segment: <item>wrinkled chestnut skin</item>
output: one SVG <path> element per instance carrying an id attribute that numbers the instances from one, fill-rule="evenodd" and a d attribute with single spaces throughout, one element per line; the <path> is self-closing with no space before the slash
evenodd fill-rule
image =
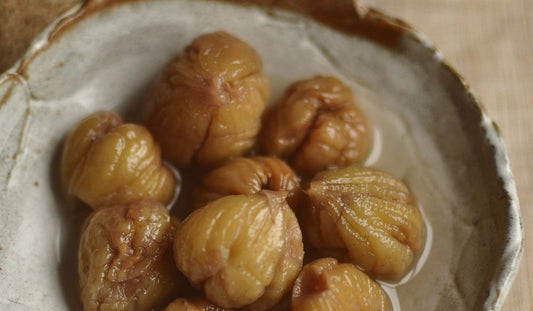
<path id="1" fill-rule="evenodd" d="M 334 311 L 387 311 L 392 310 L 388 297 L 379 285 L 364 273 L 359 270 L 352 264 L 338 264 L 337 260 L 330 258 L 323 258 L 314 261 L 304 266 L 297 279 L 292 292 L 291 311 L 321 311 L 325 310 Z"/>
<path id="2" fill-rule="evenodd" d="M 177 296 L 180 290 L 184 285 L 184 279 L 176 268 L 172 257 L 171 246 L 176 225 L 171 222 L 166 208 L 156 201 L 144 200 L 136 203 L 103 208 L 96 211 L 89 217 L 81 237 L 79 252 L 78 271 L 81 290 L 81 299 L 85 311 L 116 311 L 120 310 L 137 311 L 150 310 L 155 307 L 164 306 Z"/>
<path id="3" fill-rule="evenodd" d="M 413 197 L 404 183 L 383 172 L 373 169 L 351 166 L 346 168 L 327 171 L 317 174 L 311 182 L 307 191 L 308 203 L 303 214 L 303 230 L 313 246 L 328 251 L 337 251 L 349 261 L 357 265 L 370 275 L 379 279 L 391 281 L 400 279 L 408 270 L 415 254 L 421 247 L 425 229 L 423 219 Z"/>
<path id="4" fill-rule="evenodd" d="M 206 298 L 222 308 L 237 308 L 244 307 L 249 310 L 265 310 L 277 304 L 290 289 L 302 265 L 303 257 L 303 246 L 301 233 L 296 217 L 285 201 L 286 192 L 264 191 L 257 194 L 227 196 L 212 202 L 188 216 L 176 234 L 174 245 L 174 257 L 179 270 L 183 272 L 192 285 L 203 290 Z"/>
<path id="5" fill-rule="evenodd" d="M 204 299 L 196 297 L 197 298 L 184 299 L 186 298 L 180 298 L 175 300 L 169 305 L 167 307 L 164 311 L 229 311 L 232 309 L 226 309 L 218 307 L 210 303 Z"/>
<path id="6" fill-rule="evenodd" d="M 279 159 L 270 157 L 252 157 L 250 158 L 237 158 L 229 161 L 206 175 L 195 191 L 194 196 L 195 200 L 194 205 L 198 208 L 212 201 L 227 195 L 246 194 L 253 194 L 262 190 L 287 191 L 287 202 L 292 209 L 296 210 L 299 205 L 303 195 L 300 185 L 300 180 L 286 163 Z"/>
<path id="7" fill-rule="evenodd" d="M 242 155 L 249 151 L 255 143 L 256 137 L 260 127 L 260 119 L 265 107 L 269 91 L 268 77 L 262 73 L 262 61 L 256 51 L 246 43 L 224 32 L 215 32 L 198 37 L 179 55 L 169 63 L 148 94 L 145 101 L 148 112 L 147 126 L 160 144 L 164 157 L 180 168 L 195 164 L 205 167 L 213 167 L 228 158 Z"/>
<path id="8" fill-rule="evenodd" d="M 261 147 L 267 154 L 289 159 L 292 168 L 301 175 L 311 177 L 316 173 L 330 167 L 339 167 L 362 162 L 368 153 L 371 143 L 370 133 L 366 118 L 354 103 L 352 91 L 336 78 L 318 76 L 311 79 L 299 81 L 291 85 L 278 103 L 266 115 L 260 138 Z"/>
<path id="9" fill-rule="evenodd" d="M 176 183 L 174 176 L 168 168 L 162 165 L 159 148 L 154 142 L 150 133 L 144 127 L 132 124 L 122 124 L 121 118 L 113 112 L 104 111 L 95 113 L 81 121 L 67 136 L 62 155 L 61 166 L 61 175 L 63 187 L 67 193 L 76 196 L 93 208 L 118 204 L 127 204 L 143 198 L 154 199 L 164 204 L 168 203 L 174 194 Z"/>

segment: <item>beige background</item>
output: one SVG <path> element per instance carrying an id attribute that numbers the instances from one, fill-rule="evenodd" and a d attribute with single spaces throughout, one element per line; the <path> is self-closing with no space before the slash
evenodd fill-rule
<path id="1" fill-rule="evenodd" d="M 474 89 L 490 115 L 500 127 L 507 143 L 512 167 L 516 180 L 522 211 L 526 239 L 524 255 L 517 277 L 502 310 L 506 311 L 523 310 L 533 310 L 533 206 L 533 172 L 529 152 L 533 152 L 533 51 L 533 0 L 359 0 L 364 4 L 377 8 L 393 16 L 399 17 L 427 36 L 443 53 L 448 61 L 461 73 Z M 34 36 L 61 12 L 79 2 L 79 0 L 0 0 L 0 72 L 8 68 L 24 51 Z"/>

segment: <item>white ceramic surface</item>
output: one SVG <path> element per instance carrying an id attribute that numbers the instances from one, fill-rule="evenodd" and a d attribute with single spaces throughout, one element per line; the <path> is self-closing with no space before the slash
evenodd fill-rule
<path id="1" fill-rule="evenodd" d="M 272 100 L 277 99 L 289 82 L 319 74 L 335 75 L 353 87 L 358 102 L 374 126 L 375 147 L 366 163 L 387 171 L 406 181 L 416 196 L 428 221 L 428 242 L 416 271 L 399 284 L 387 285 L 389 292 L 397 294 L 397 310 L 498 310 L 512 281 L 522 251 L 522 232 L 518 202 L 504 144 L 494 125 L 483 111 L 470 90 L 427 41 L 403 24 L 372 11 L 359 15 L 360 21 L 368 21 L 368 26 L 356 34 L 336 30 L 311 19 L 274 8 L 244 7 L 224 3 L 180 0 L 126 2 L 71 20 L 81 8 L 74 8 L 61 22 L 72 20 L 68 26 L 51 25 L 36 41 L 26 56 L 0 79 L 0 310 L 78 310 L 75 257 L 79 228 L 88 211 L 78 208 L 69 208 L 62 199 L 57 184 L 58 155 L 63 137 L 76 122 L 93 111 L 111 109 L 121 112 L 131 121 L 138 121 L 139 106 L 144 92 L 167 61 L 200 33 L 223 29 L 247 41 L 260 52 L 272 84 Z M 374 36 L 372 27 L 377 27 L 388 36 Z"/>

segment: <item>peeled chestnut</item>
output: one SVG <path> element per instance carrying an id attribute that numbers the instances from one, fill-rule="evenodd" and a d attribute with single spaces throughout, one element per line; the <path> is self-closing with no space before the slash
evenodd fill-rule
<path id="1" fill-rule="evenodd" d="M 269 92 L 269 84 L 267 76 L 262 73 L 262 62 L 257 52 L 248 44 L 225 32 L 215 32 L 198 37 L 184 51 L 169 63 L 147 96 L 145 101 L 148 111 L 147 125 L 161 146 L 164 157 L 179 167 L 185 167 L 193 164 L 205 167 L 212 167 L 229 158 L 243 155 L 251 149 L 255 142 L 260 126 L 260 118 L 264 110 Z"/>
<path id="2" fill-rule="evenodd" d="M 229 311 L 229 309 L 220 308 L 210 303 L 202 298 L 196 297 L 188 299 L 184 298 L 180 298 L 175 300 L 169 305 L 167 307 L 164 311 Z"/>
<path id="3" fill-rule="evenodd" d="M 95 113 L 81 121 L 67 136 L 62 155 L 61 164 L 61 177 L 63 186 L 66 192 L 76 196 L 93 208 L 118 204 L 127 204 L 142 198 L 153 199 L 165 204 L 170 201 L 175 191 L 176 181 L 170 170 L 162 164 L 158 146 L 154 142 L 150 133 L 144 127 L 132 124 L 123 124 L 121 117 L 109 110 Z"/>
<path id="4" fill-rule="evenodd" d="M 355 104 L 352 91 L 336 78 L 318 76 L 311 79 L 296 82 L 290 86 L 281 99 L 266 115 L 260 138 L 261 148 L 269 155 L 287 158 L 295 171 L 307 177 L 311 177 L 316 173 L 330 167 L 339 167 L 362 162 L 368 153 L 371 143 L 370 133 L 366 118 Z"/>
<path id="5" fill-rule="evenodd" d="M 338 257 L 343 258 L 361 267 L 364 271 L 378 279 L 387 280 L 397 280 L 404 276 L 411 265 L 414 255 L 420 250 L 425 229 L 423 219 L 412 195 L 404 183 L 388 174 L 374 169 L 352 166 L 328 171 L 317 174 L 311 182 L 306 192 L 308 196 L 308 204 L 302 213 L 303 221 L 303 230 L 313 246 L 328 252 L 338 252 Z"/>
<path id="6" fill-rule="evenodd" d="M 218 199 L 195 211 L 185 219 L 176 235 L 174 243 L 174 256 L 177 265 L 193 286 L 203 290 L 206 298 L 222 308 L 237 308 L 244 307 L 249 310 L 265 310 L 277 304 L 290 289 L 302 265 L 303 255 L 303 248 L 301 232 L 296 217 L 286 202 L 286 192 L 264 191 L 255 194 L 247 195 L 231 195 Z"/>
<path id="7" fill-rule="evenodd" d="M 78 271 L 81 290 L 81 298 L 85 311 L 108 310 L 146 311 L 168 304 L 179 292 L 184 285 L 184 279 L 176 268 L 170 251 L 176 225 L 171 222 L 168 212 L 164 206 L 157 202 L 149 200 L 144 200 L 128 205 L 120 205 L 100 209 L 96 211 L 88 218 L 85 229 L 82 233 L 79 250 Z"/>
<path id="8" fill-rule="evenodd" d="M 295 283 L 292 293 L 291 310 L 294 311 L 344 311 L 348 310 L 357 311 L 385 311 L 392 310 L 389 300 L 387 296 L 381 287 L 364 273 L 359 270 L 352 264 L 339 264 L 334 258 L 322 258 L 305 265 L 299 275 Z"/>
<path id="9" fill-rule="evenodd" d="M 206 175 L 194 193 L 195 201 L 195 206 L 199 208 L 212 201 L 227 195 L 244 194 L 253 194 L 263 190 L 288 191 L 287 200 L 290 207 L 294 210 L 298 207 L 302 198 L 302 194 L 299 179 L 288 165 L 280 159 L 269 157 L 252 157 L 250 158 L 237 158 L 229 161 Z"/>

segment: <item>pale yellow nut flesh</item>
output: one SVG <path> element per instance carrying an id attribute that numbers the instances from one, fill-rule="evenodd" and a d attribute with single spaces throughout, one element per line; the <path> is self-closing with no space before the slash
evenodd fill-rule
<path id="1" fill-rule="evenodd" d="M 180 298 L 175 300 L 163 310 L 166 311 L 227 311 L 232 310 L 218 307 L 210 303 L 202 298 L 196 297 L 194 298 Z"/>
<path id="2" fill-rule="evenodd" d="M 161 146 L 164 157 L 180 168 L 195 165 L 203 167 L 213 167 L 229 158 L 243 155 L 249 151 L 255 143 L 256 137 L 260 128 L 261 116 L 265 108 L 269 92 L 269 81 L 266 75 L 262 73 L 262 62 L 260 56 L 252 47 L 235 37 L 224 32 L 215 32 L 198 37 L 167 65 L 164 71 L 154 84 L 145 101 L 147 112 L 147 125 Z"/>
<path id="3" fill-rule="evenodd" d="M 365 116 L 355 104 L 352 91 L 339 80 L 332 77 L 318 76 L 310 79 L 298 81 L 292 84 L 273 108 L 267 112 L 260 136 L 260 145 L 266 154 L 288 159 L 293 169 L 300 174 L 306 177 L 311 177 L 318 172 L 330 167 L 339 167 L 362 162 L 368 153 L 371 143 L 370 130 Z"/>
<path id="4" fill-rule="evenodd" d="M 171 253 L 171 246 L 176 227 L 171 221 L 166 208 L 156 201 L 144 200 L 128 205 L 122 205 L 103 208 L 93 212 L 89 218 L 81 237 L 78 260 L 78 271 L 81 290 L 81 299 L 85 311 L 147 311 L 153 308 L 165 305 L 172 300 L 184 286 L 184 279 L 176 268 Z"/>
<path id="5" fill-rule="evenodd" d="M 237 158 L 229 161 L 208 173 L 202 180 L 201 184 L 194 190 L 194 205 L 198 208 L 212 201 L 227 195 L 248 194 L 253 194 L 263 190 L 284 191 L 288 191 L 287 200 L 288 204 L 296 212 L 301 202 L 303 195 L 300 185 L 300 180 L 288 165 L 283 161 L 277 158 L 256 156 L 248 158 Z"/>
<path id="6" fill-rule="evenodd" d="M 301 232 L 294 214 L 285 201 L 286 192 L 261 191 L 257 194 L 227 196 L 212 202 L 194 212 L 186 218 L 177 233 L 174 243 L 174 256 L 178 267 L 195 287 L 203 290 L 206 298 L 221 307 L 230 308 L 248 307 L 252 310 L 265 310 L 278 303 L 289 290 L 303 262 L 303 248 Z"/>
<path id="7" fill-rule="evenodd" d="M 313 246 L 325 250 L 333 250 L 343 254 L 339 259 L 347 260 L 359 266 L 366 272 L 374 277 L 382 280 L 393 281 L 401 279 L 410 268 L 414 257 L 421 248 L 425 230 L 424 221 L 412 195 L 405 184 L 388 174 L 374 169 L 352 166 L 323 172 L 313 178 L 306 192 L 309 199 L 306 207 L 302 214 L 302 223 L 303 229 Z"/>
<path id="8" fill-rule="evenodd" d="M 334 258 L 322 258 L 305 265 L 298 277 L 292 292 L 291 311 L 391 311 L 392 309 L 389 299 L 381 287 L 369 277 L 351 264 L 339 264 Z"/>
<path id="9" fill-rule="evenodd" d="M 62 183 L 66 192 L 79 198 L 93 208 L 118 204 L 127 204 L 143 198 L 153 199 L 165 204 L 169 203 L 176 189 L 176 180 L 172 172 L 162 164 L 159 147 L 155 144 L 150 133 L 142 126 L 131 124 L 123 124 L 119 116 L 112 112 L 105 111 L 96 113 L 81 121 L 70 133 L 67 137 L 63 151 L 61 166 Z"/>

